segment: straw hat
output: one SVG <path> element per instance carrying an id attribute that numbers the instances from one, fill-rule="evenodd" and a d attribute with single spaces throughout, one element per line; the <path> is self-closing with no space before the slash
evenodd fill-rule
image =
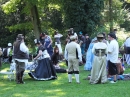
<path id="1" fill-rule="evenodd" d="M 103 34 L 102 35 L 101 33 L 96 36 L 99 37 L 103 38 L 104 37 Z"/>

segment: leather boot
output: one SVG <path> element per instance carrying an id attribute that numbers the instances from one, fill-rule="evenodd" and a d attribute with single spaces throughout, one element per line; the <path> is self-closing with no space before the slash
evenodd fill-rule
<path id="1" fill-rule="evenodd" d="M 25 83 L 23 80 L 24 71 L 21 71 L 20 76 L 20 83 L 23 84 Z"/>
<path id="2" fill-rule="evenodd" d="M 16 76 L 16 83 L 19 84 L 20 84 L 20 73 L 17 73 Z"/>

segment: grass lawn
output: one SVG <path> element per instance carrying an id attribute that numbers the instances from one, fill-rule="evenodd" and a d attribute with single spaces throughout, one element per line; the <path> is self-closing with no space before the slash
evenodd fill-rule
<path id="1" fill-rule="evenodd" d="M 83 70 L 83 66 L 80 66 L 80 80 L 81 84 L 77 84 L 75 81 L 75 78 L 73 74 L 73 82 L 70 84 L 68 81 L 67 73 L 57 74 L 58 78 L 59 79 L 47 81 L 36 81 L 32 79 L 27 75 L 24 78 L 25 84 L 16 84 L 15 81 L 9 81 L 9 80 L 5 74 L 4 78 L 4 80 L 1 74 L 0 77 L 0 97 L 130 97 L 130 81 L 118 81 L 118 82 L 114 84 L 110 84 L 109 82 L 105 84 L 102 84 L 90 85 L 88 80 L 82 80 L 87 77 L 90 73 L 89 71 L 85 71 Z M 3 64 L 2 69 L 2 70 L 6 70 L 9 69 L 9 64 Z M 62 67 L 67 68 L 65 65 L 65 63 L 61 63 Z M 125 73 L 129 73 L 130 71 L 130 69 L 126 69 Z"/>

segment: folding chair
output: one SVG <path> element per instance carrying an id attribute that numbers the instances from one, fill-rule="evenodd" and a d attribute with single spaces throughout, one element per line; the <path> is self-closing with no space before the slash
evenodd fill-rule
<path id="1" fill-rule="evenodd" d="M 0 73 L 3 77 L 4 80 L 6 74 L 8 78 L 11 82 L 12 79 L 15 80 L 15 76 L 14 72 L 10 71 L 0 71 Z"/>

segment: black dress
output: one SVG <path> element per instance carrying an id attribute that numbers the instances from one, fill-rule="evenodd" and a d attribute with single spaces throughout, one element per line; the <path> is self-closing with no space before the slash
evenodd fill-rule
<path id="1" fill-rule="evenodd" d="M 61 68 L 58 66 L 56 65 L 59 63 L 60 55 L 57 53 L 56 53 L 52 55 L 51 59 L 56 71 L 56 73 L 67 73 L 66 69 Z"/>
<path id="2" fill-rule="evenodd" d="M 46 49 L 42 46 L 41 45 L 38 49 L 38 51 L 41 50 L 43 51 L 43 55 L 39 58 L 38 63 L 38 65 L 36 69 L 34 69 L 36 70 L 31 72 L 30 71 L 29 76 L 35 79 L 36 80 L 47 80 L 56 79 L 57 77 L 56 72 L 54 66 L 53 66 L 51 61 L 50 58 L 49 54 L 48 54 Z"/>

